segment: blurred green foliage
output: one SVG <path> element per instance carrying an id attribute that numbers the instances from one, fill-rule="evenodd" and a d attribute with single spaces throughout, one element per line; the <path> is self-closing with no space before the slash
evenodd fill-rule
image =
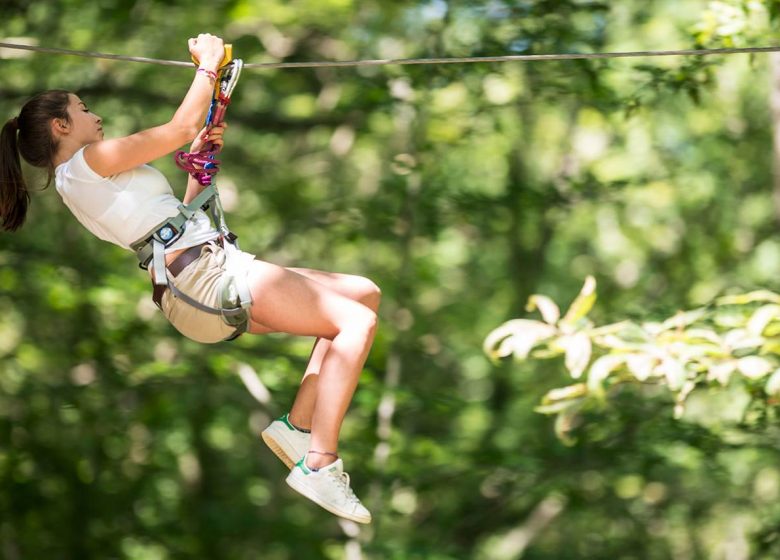
<path id="1" fill-rule="evenodd" d="M 548 419 L 533 412 L 539 398 L 566 378 L 559 362 L 492 365 L 480 349 L 486 334 L 505 320 L 520 316 L 530 293 L 566 301 L 589 274 L 598 279 L 600 300 L 591 317 L 599 324 L 618 316 L 655 321 L 733 290 L 778 289 L 780 251 L 773 208 L 768 56 L 660 59 L 301 70 L 247 70 L 232 99 L 220 187 L 242 247 L 271 262 L 363 274 L 377 281 L 384 293 L 380 332 L 344 429 L 342 451 L 355 488 L 376 518 L 357 533 L 286 488 L 283 468 L 256 436 L 271 418 L 288 410 L 312 342 L 273 335 L 205 347 L 181 338 L 152 307 L 147 277 L 136 269 L 132 255 L 89 237 L 51 189 L 35 194 L 28 224 L 20 234 L 0 236 L 0 553 L 6 559 L 353 559 L 621 559 L 776 558 L 780 552 L 780 469 L 776 421 L 760 431 L 673 420 L 668 396 L 625 391 L 581 425 L 573 446 L 560 444 Z M 200 4 L 178 0 L 4 0 L 0 36 L 47 46 L 186 60 L 186 38 L 205 31 L 222 34 L 246 62 L 489 55 L 773 44 L 778 1 L 537 1 L 221 0 Z M 0 117 L 14 116 L 27 96 L 52 86 L 77 91 L 104 120 L 108 135 L 121 135 L 168 120 L 193 76 L 186 69 L 0 50 Z M 238 374 L 258 375 L 272 397 L 259 403 L 245 388 Z M 168 158 L 155 162 L 181 193 L 186 180 Z"/>

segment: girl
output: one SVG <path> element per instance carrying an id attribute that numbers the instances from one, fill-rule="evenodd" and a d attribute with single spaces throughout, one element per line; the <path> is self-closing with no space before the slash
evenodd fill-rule
<path id="1" fill-rule="evenodd" d="M 380 293 L 375 283 L 361 277 L 297 268 L 284 268 L 255 259 L 253 255 L 225 248 L 219 233 L 201 209 L 190 211 L 178 237 L 166 245 L 157 266 L 149 268 L 153 280 L 167 279 L 169 289 L 155 287 L 156 301 L 169 321 L 186 336 L 207 343 L 228 339 L 244 331 L 254 334 L 277 332 L 316 337 L 314 348 L 291 411 L 268 426 L 261 436 L 270 448 L 291 470 L 286 481 L 292 488 L 338 516 L 368 524 L 372 516 L 351 490 L 337 447 L 340 428 L 374 337 Z M 33 166 L 47 169 L 62 199 L 78 220 L 94 235 L 128 249 L 151 234 L 160 224 L 184 212 L 165 177 L 147 164 L 191 142 L 190 152 L 199 152 L 208 141 L 222 147 L 225 124 L 199 130 L 211 102 L 216 73 L 224 56 L 223 40 L 208 33 L 189 40 L 189 51 L 200 63 L 190 88 L 169 122 L 125 137 L 103 140 L 102 120 L 75 94 L 58 90 L 42 92 L 28 101 L 17 116 L 6 122 L 0 134 L 0 223 L 6 231 L 16 231 L 24 222 L 30 198 L 21 170 L 20 155 Z M 237 283 L 245 286 L 252 302 L 245 301 L 246 313 L 216 314 L 207 311 L 227 307 L 239 312 Z M 191 176 L 183 200 L 185 205 L 195 200 L 204 188 Z"/>

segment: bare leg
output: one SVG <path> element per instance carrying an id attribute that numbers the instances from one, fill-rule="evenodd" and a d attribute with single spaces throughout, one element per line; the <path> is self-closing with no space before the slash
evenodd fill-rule
<path id="1" fill-rule="evenodd" d="M 310 430 L 317 393 L 318 377 L 321 368 L 322 362 L 331 344 L 329 340 L 322 338 L 318 338 L 315 342 L 308 364 L 289 414 L 289 420 L 296 427 Z"/>
<path id="2" fill-rule="evenodd" d="M 300 386 L 289 414 L 290 421 L 294 426 L 305 429 L 311 429 L 312 417 L 316 400 L 318 375 L 320 371 L 322 362 L 331 344 L 329 340 L 319 337 L 315 342 Z M 342 295 L 363 304 L 376 313 L 378 311 L 381 295 L 379 288 L 371 281 L 363 277 L 345 274 L 325 272 L 311 269 L 299 268 L 288 268 L 292 271 L 320 283 Z M 250 327 L 250 332 L 256 332 L 260 329 Z"/>
<path id="3" fill-rule="evenodd" d="M 251 321 L 266 330 L 329 339 L 330 345 L 320 362 L 316 396 L 312 417 L 312 450 L 336 452 L 338 448 L 338 436 L 343 419 L 357 385 L 358 379 L 372 342 L 376 325 L 376 313 L 367 307 L 300 273 L 260 261 L 255 261 L 249 273 L 249 281 L 254 301 L 251 311 Z M 314 455 L 309 458 L 309 466 L 316 468 L 332 462 L 327 456 Z"/>

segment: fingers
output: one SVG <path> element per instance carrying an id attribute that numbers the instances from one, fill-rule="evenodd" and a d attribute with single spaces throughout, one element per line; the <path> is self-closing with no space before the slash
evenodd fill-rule
<path id="1" fill-rule="evenodd" d="M 210 128 L 209 127 L 203 128 L 199 136 L 204 141 L 209 141 L 215 144 L 223 145 L 224 143 L 223 137 L 227 124 L 223 122 Z"/>
<path id="2" fill-rule="evenodd" d="M 208 33 L 198 34 L 197 38 L 188 38 L 188 47 L 191 49 L 196 47 L 213 48 L 224 48 L 224 42 L 222 38 Z"/>

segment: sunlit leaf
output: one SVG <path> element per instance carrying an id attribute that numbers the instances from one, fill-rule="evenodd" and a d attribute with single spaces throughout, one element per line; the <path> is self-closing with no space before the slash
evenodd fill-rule
<path id="1" fill-rule="evenodd" d="M 588 275 L 580 293 L 571 305 L 561 322 L 564 325 L 572 326 L 589 313 L 593 306 L 596 300 L 596 282 L 594 277 Z"/>
<path id="2" fill-rule="evenodd" d="M 640 350 L 645 344 L 626 340 L 614 334 L 609 334 L 604 336 L 594 337 L 594 342 L 601 347 L 614 350 L 629 351 Z"/>
<path id="3" fill-rule="evenodd" d="M 748 293 L 739 295 L 726 296 L 716 299 L 716 305 L 743 305 L 756 302 L 769 302 L 771 303 L 780 304 L 780 295 L 767 290 L 759 290 Z"/>
<path id="4" fill-rule="evenodd" d="M 561 337 L 558 342 L 565 350 L 565 364 L 573 379 L 579 379 L 590 361 L 592 349 L 591 341 L 589 336 L 582 332 L 572 335 Z"/>
<path id="5" fill-rule="evenodd" d="M 747 356 L 737 360 L 737 369 L 746 377 L 753 379 L 759 379 L 769 374 L 773 368 L 773 364 L 768 360 L 764 358 L 756 356 Z"/>
<path id="6" fill-rule="evenodd" d="M 675 401 L 674 416 L 676 419 L 680 419 L 683 415 L 685 411 L 685 401 L 690 393 L 692 392 L 696 385 L 694 381 L 686 381 L 683 385 L 682 389 L 678 393 Z"/>
<path id="7" fill-rule="evenodd" d="M 685 312 L 681 312 L 668 319 L 661 324 L 661 330 L 682 329 L 694 323 L 703 317 L 706 313 L 706 309 L 702 308 L 697 309 Z"/>
<path id="8" fill-rule="evenodd" d="M 582 418 L 579 412 L 579 403 L 575 403 L 557 414 L 554 424 L 554 430 L 556 435 L 563 444 L 570 446 L 576 443 L 575 439 L 571 437 L 571 431 L 580 424 Z"/>
<path id="9" fill-rule="evenodd" d="M 774 371 L 774 372 L 770 377 L 767 382 L 765 388 L 766 393 L 770 395 L 780 395 L 780 367 Z"/>
<path id="10" fill-rule="evenodd" d="M 767 338 L 776 337 L 780 336 L 780 321 L 773 321 L 768 324 L 765 328 L 763 332 L 763 336 Z"/>
<path id="11" fill-rule="evenodd" d="M 754 312 L 747 324 L 746 329 L 752 336 L 758 337 L 762 335 L 765 329 L 772 320 L 780 318 L 780 305 L 774 304 L 770 304 L 761 307 Z"/>
<path id="12" fill-rule="evenodd" d="M 551 415 L 552 414 L 558 414 L 584 401 L 585 400 L 582 398 L 575 399 L 555 402 L 550 404 L 544 404 L 534 407 L 534 411 L 541 414 Z"/>
<path id="13" fill-rule="evenodd" d="M 736 360 L 729 360 L 723 362 L 712 364 L 708 371 L 707 379 L 710 381 L 714 380 L 717 381 L 724 386 L 728 385 L 732 373 L 736 370 L 737 364 Z"/>
<path id="14" fill-rule="evenodd" d="M 543 322 L 521 319 L 515 319 L 507 322 L 491 332 L 486 338 L 483 347 L 486 354 L 494 359 L 513 355 L 518 359 L 525 359 L 532 348 L 538 343 L 555 335 L 558 331 L 553 327 Z"/>
<path id="15" fill-rule="evenodd" d="M 549 297 L 542 295 L 532 295 L 529 299 L 525 309 L 529 312 L 531 312 L 537 309 L 539 310 L 545 322 L 551 325 L 555 325 L 560 317 L 560 311 L 557 305 Z"/>
<path id="16" fill-rule="evenodd" d="M 698 328 L 693 328 L 685 331 L 684 335 L 686 339 L 690 341 L 699 340 L 705 340 L 714 344 L 720 345 L 722 341 L 719 335 L 714 331 L 710 329 Z"/>
<path id="17" fill-rule="evenodd" d="M 657 361 L 655 357 L 645 354 L 629 354 L 626 358 L 626 364 L 628 369 L 638 381 L 646 381 L 650 376 Z"/>
<path id="18" fill-rule="evenodd" d="M 592 365 L 589 371 L 587 385 L 591 391 L 598 391 L 602 389 L 603 382 L 608 378 L 611 373 L 622 365 L 626 359 L 626 355 L 616 355 L 608 354 L 597 359 Z"/>
<path id="19" fill-rule="evenodd" d="M 656 336 L 662 332 L 663 328 L 662 323 L 658 322 L 646 322 L 642 324 L 642 328 L 652 336 Z"/>
<path id="20" fill-rule="evenodd" d="M 775 339 L 766 341 L 761 347 L 759 353 L 763 355 L 770 354 L 780 355 L 780 340 Z"/>
<path id="21" fill-rule="evenodd" d="M 727 332 L 723 337 L 723 343 L 730 349 L 735 350 L 759 347 L 765 342 L 765 339 L 759 336 L 753 336 L 745 329 L 734 329 Z"/>
<path id="22" fill-rule="evenodd" d="M 730 307 L 725 310 L 719 309 L 712 319 L 717 326 L 726 329 L 733 329 L 742 328 L 746 325 L 748 317 L 743 309 L 734 309 Z"/>
<path id="23" fill-rule="evenodd" d="M 677 391 L 681 389 L 687 377 L 685 366 L 682 362 L 668 355 L 655 370 L 664 377 L 670 390 Z"/>
<path id="24" fill-rule="evenodd" d="M 561 388 L 557 388 L 549 391 L 543 398 L 542 401 L 544 404 L 548 404 L 559 401 L 577 398 L 581 397 L 587 394 L 587 386 L 583 383 L 579 383 Z"/>
<path id="25" fill-rule="evenodd" d="M 671 351 L 681 360 L 685 362 L 700 359 L 707 356 L 719 356 L 723 354 L 722 347 L 714 344 L 694 344 L 679 342 L 670 345 Z"/>
<path id="26" fill-rule="evenodd" d="M 644 330 L 641 326 L 631 321 L 623 321 L 606 325 L 590 329 L 591 335 L 596 336 L 618 335 L 622 339 L 633 342 L 647 342 L 650 338 L 648 332 Z"/>

